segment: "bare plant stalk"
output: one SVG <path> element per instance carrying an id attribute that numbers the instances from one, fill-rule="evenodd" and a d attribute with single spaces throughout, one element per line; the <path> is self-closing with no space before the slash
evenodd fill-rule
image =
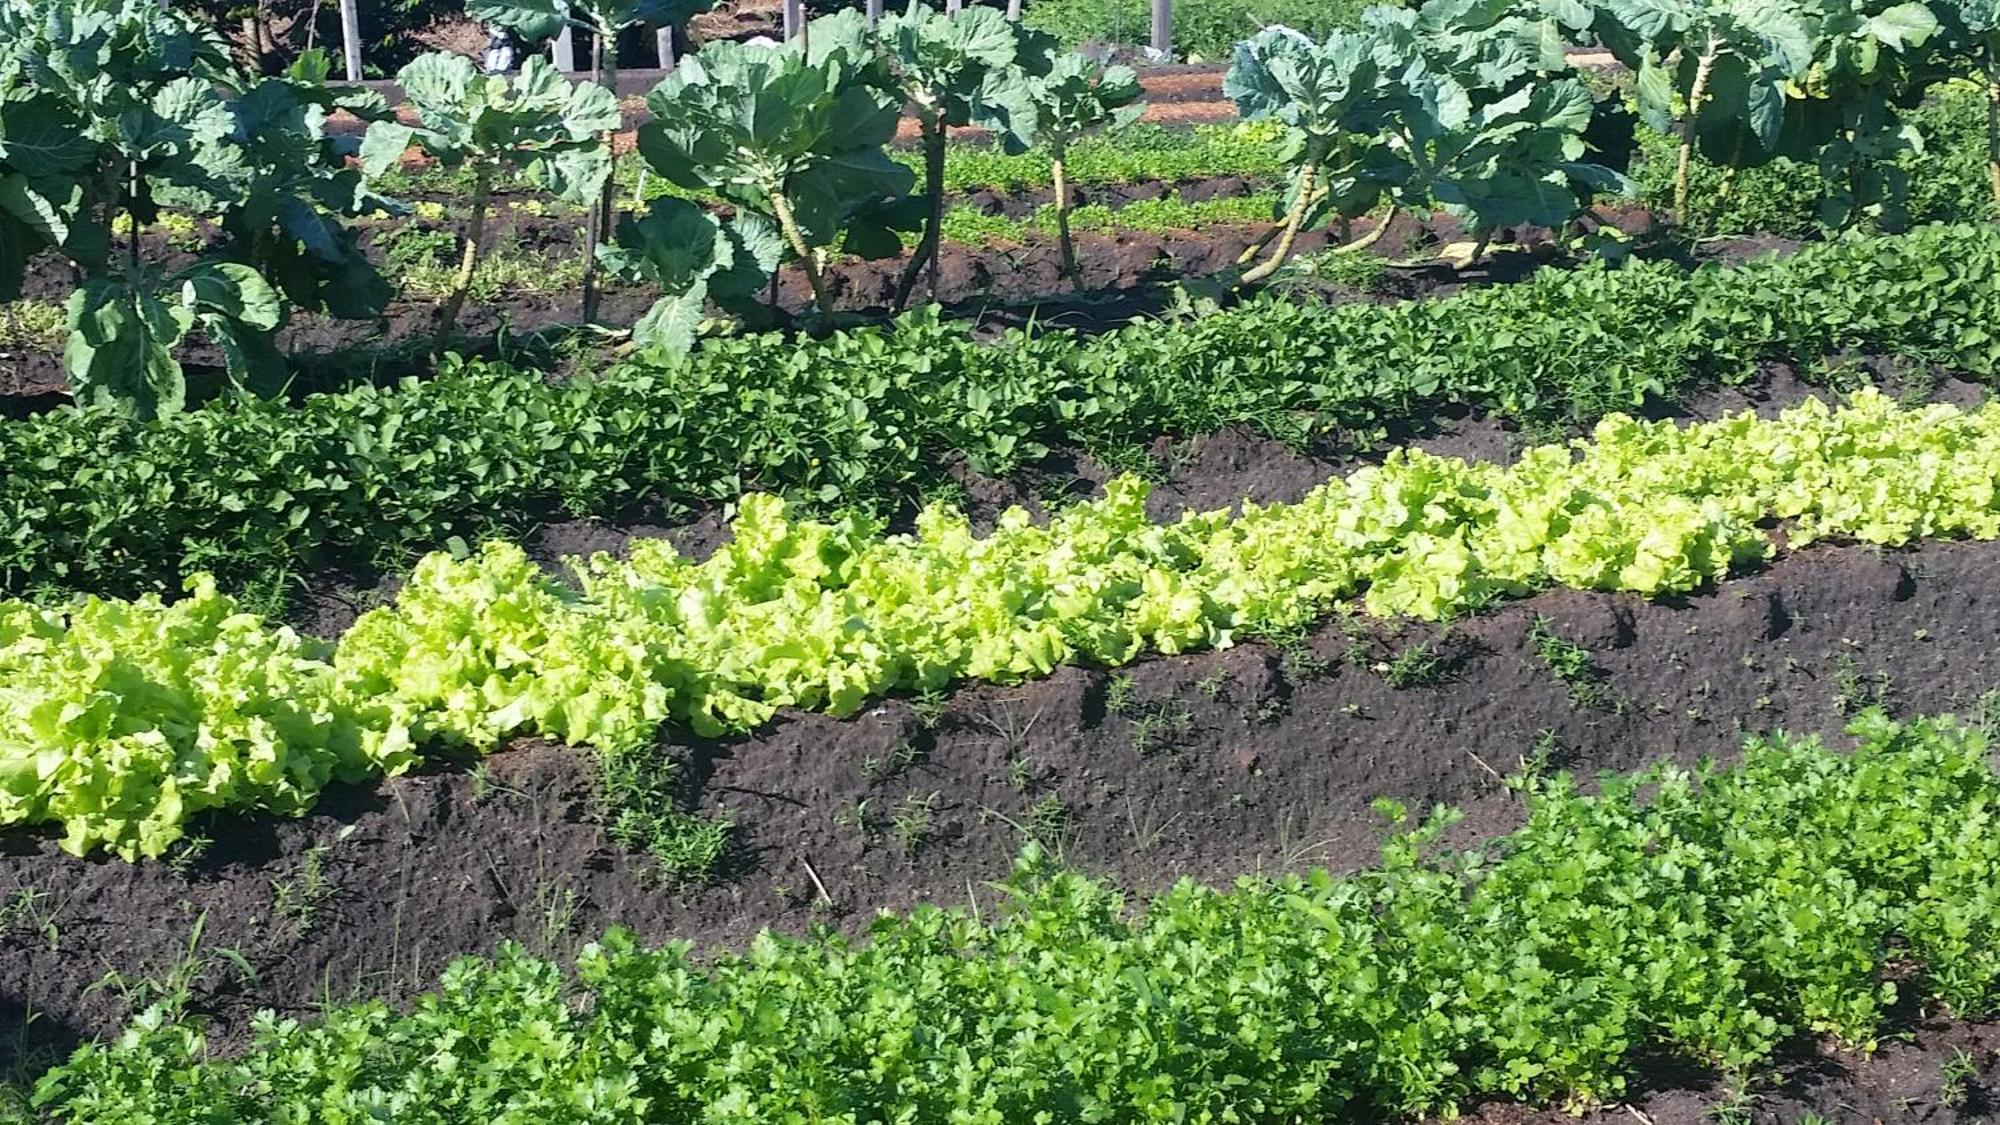
<path id="1" fill-rule="evenodd" d="M 789 201 L 781 189 L 768 192 L 782 233 L 804 270 L 814 298 L 815 306 L 822 315 L 831 315 L 832 309 L 818 260 L 806 242 Z"/>
<path id="2" fill-rule="evenodd" d="M 1698 60 L 1689 96 L 1687 114 L 1682 124 L 1675 180 L 1674 222 L 1685 222 L 1696 121 L 1707 96 L 1710 79 L 1720 46 L 1712 39 Z"/>
<path id="3" fill-rule="evenodd" d="M 452 289 L 440 311 L 433 344 L 433 355 L 441 357 L 454 337 L 457 320 L 462 311 L 475 277 L 484 236 L 484 230 L 492 185 L 492 170 L 489 164 L 483 162 L 476 165 L 471 210 L 459 266 Z"/>
<path id="4" fill-rule="evenodd" d="M 1051 163 L 1061 268 L 1075 291 L 1080 292 L 1084 289 L 1084 281 L 1077 261 L 1070 223 L 1070 193 L 1064 156 L 1059 148 L 1052 155 Z"/>
<path id="5" fill-rule="evenodd" d="M 1330 252 L 1337 254 L 1357 253 L 1372 248 L 1384 238 L 1399 213 L 1399 208 L 1392 204 L 1379 222 L 1365 234 L 1334 249 Z"/>
<path id="6" fill-rule="evenodd" d="M 899 312 L 906 307 L 918 277 L 928 265 L 931 297 L 934 301 L 938 295 L 941 266 L 941 229 L 945 210 L 943 186 L 947 137 L 943 115 L 919 106 L 919 117 L 925 155 L 925 191 L 930 204 L 923 237 L 899 277 L 892 307 Z"/>
<path id="7" fill-rule="evenodd" d="M 1276 248 L 1263 262 L 1244 273 L 1240 281 L 1246 284 L 1255 284 L 1273 275 L 1289 257 L 1307 212 L 1314 201 L 1318 164 L 1314 162 L 1305 165 L 1301 172 L 1295 200 L 1278 235 Z"/>

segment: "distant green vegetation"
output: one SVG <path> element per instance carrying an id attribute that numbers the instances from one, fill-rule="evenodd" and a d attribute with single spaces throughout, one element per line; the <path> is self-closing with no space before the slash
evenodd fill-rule
<path id="1" fill-rule="evenodd" d="M 1364 0 L 1199 0 L 1176 5 L 1173 15 L 1173 54 L 1180 60 L 1217 61 L 1226 58 L 1233 45 L 1266 25 L 1281 24 L 1318 36 L 1358 24 Z M 1150 39 L 1150 6 L 1146 0 L 1029 0 L 1024 9 L 1025 21 L 1059 36 L 1068 45 L 1088 44 L 1145 45 Z"/>

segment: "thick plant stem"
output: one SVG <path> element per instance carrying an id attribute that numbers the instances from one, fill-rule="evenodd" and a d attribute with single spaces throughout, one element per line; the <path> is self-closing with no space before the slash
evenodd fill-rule
<path id="1" fill-rule="evenodd" d="M 898 313 L 906 307 L 919 275 L 928 267 L 931 297 L 934 301 L 938 295 L 941 253 L 941 229 L 945 210 L 943 185 L 947 139 L 943 116 L 920 108 L 919 117 L 925 156 L 925 194 L 929 204 L 923 237 L 899 278 L 893 305 Z"/>
<path id="2" fill-rule="evenodd" d="M 1080 292 L 1084 289 L 1084 281 L 1076 257 L 1074 243 L 1070 225 L 1070 196 L 1065 161 L 1059 150 L 1052 155 L 1051 164 L 1061 269 L 1075 291 Z"/>
<path id="3" fill-rule="evenodd" d="M 1687 115 L 1682 124 L 1675 179 L 1674 200 L 1674 222 L 1685 223 L 1696 122 L 1708 92 L 1708 86 L 1718 51 L 1717 44 L 1712 40 L 1699 58 L 1689 94 Z"/>
<path id="4" fill-rule="evenodd" d="M 1268 278 L 1276 272 L 1290 256 L 1306 214 L 1313 202 L 1318 169 L 1317 163 L 1307 163 L 1301 172 L 1295 199 L 1278 236 L 1278 244 L 1269 257 L 1243 274 L 1240 280 L 1245 284 L 1255 284 Z"/>
<path id="5" fill-rule="evenodd" d="M 440 310 L 433 343 L 433 356 L 442 356 L 454 337 L 457 319 L 462 311 L 476 274 L 492 186 L 492 170 L 490 165 L 481 162 L 476 168 L 471 210 L 459 267 L 452 289 L 444 305 Z"/>
<path id="6" fill-rule="evenodd" d="M 823 315 L 830 315 L 832 310 L 818 260 L 806 242 L 787 197 L 781 190 L 773 190 L 768 193 L 782 233 L 805 273 L 814 298 L 815 307 Z"/>
<path id="7" fill-rule="evenodd" d="M 1399 208 L 1392 204 L 1377 224 L 1369 231 L 1363 235 L 1334 249 L 1331 253 L 1340 254 L 1357 253 L 1371 248 L 1384 238 L 1393 222 L 1399 216 Z"/>
<path id="8" fill-rule="evenodd" d="M 940 289 L 942 226 L 945 214 L 945 199 L 944 182 L 946 162 L 946 130 L 941 114 L 927 139 L 926 158 L 926 176 L 931 208 L 930 215 L 928 282 L 930 299 L 937 301 Z"/>

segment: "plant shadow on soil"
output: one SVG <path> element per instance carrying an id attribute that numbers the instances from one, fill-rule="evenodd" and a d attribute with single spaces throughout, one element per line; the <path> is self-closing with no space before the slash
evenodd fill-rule
<path id="1" fill-rule="evenodd" d="M 1298 636 L 1108 670 L 1071 667 L 1024 685 L 970 685 L 935 699 L 887 698 L 848 720 L 791 711 L 746 739 L 662 738 L 690 807 L 737 824 L 725 876 L 705 885 L 672 884 L 607 838 L 589 753 L 525 739 L 479 763 L 441 763 L 377 786 L 336 788 L 304 819 L 213 815 L 196 829 L 202 844 L 169 863 L 69 858 L 46 835 L 9 837 L 0 870 L 0 1054 L 61 1049 L 116 1029 L 129 1012 L 126 996 L 98 981 L 181 975 L 224 1051 L 242 1046 L 255 1009 L 309 1017 L 324 1000 L 422 992 L 449 960 L 511 939 L 558 958 L 612 924 L 709 948 L 739 947 L 760 929 L 861 931 L 874 913 L 928 902 L 996 908 L 995 882 L 1030 838 L 1141 895 L 1185 878 L 1222 883 L 1245 874 L 1370 865 L 1385 827 L 1369 805 L 1387 795 L 1417 810 L 1442 802 L 1467 811 L 1446 843 L 1467 846 L 1514 828 L 1523 810 L 1501 777 L 1525 767 L 1593 772 L 1733 756 L 1746 729 L 1836 733 L 1851 712 L 1877 702 L 1904 713 L 1992 710 L 1986 655 L 2000 645 L 2000 544 L 1932 543 L 1901 551 L 1823 544 L 1706 592 L 1669 603 L 1559 589 L 1441 626 L 1340 617 Z M 1757 1120 L 1793 1120 L 1809 1106 L 1835 1120 L 1971 1120 L 1942 1105 L 1939 1066 L 1968 1044 L 1988 1067 L 2000 1030 L 1906 1015 L 1906 1033 L 1869 1058 L 1801 1044 L 1772 1083 L 1750 1088 Z M 1165 467 L 1152 512 L 1294 499 L 1346 467 L 1237 430 L 1153 450 Z M 713 514 L 680 527 L 579 522 L 546 525 L 528 540 L 543 562 L 661 534 L 699 556 L 727 536 Z M 965 481 L 971 509 L 987 522 L 1005 505 L 1093 494 L 1109 470 L 1069 455 L 1022 479 Z M 1694 1121 L 1729 1095 L 1729 1082 L 1658 1059 L 1641 1068 L 1636 1107 L 1656 1122 Z M 1442 420 L 1421 441 L 1433 450 L 1506 461 L 1521 437 L 1490 421 Z M 1782 407 L 1813 391 L 1776 369 L 1753 388 L 1708 394 L 1686 414 Z M 1562 679 L 1536 645 L 1537 630 L 1588 651 L 1594 691 Z M 335 631 L 377 592 L 309 603 L 302 625 Z M 1476 1108 L 1480 1121 L 1559 1119 L 1500 1104 Z M 1945 380 L 1936 397 L 1970 399 L 1979 389 Z M 1923 1116 L 1904 1116 L 1894 1099 L 1929 1097 Z"/>

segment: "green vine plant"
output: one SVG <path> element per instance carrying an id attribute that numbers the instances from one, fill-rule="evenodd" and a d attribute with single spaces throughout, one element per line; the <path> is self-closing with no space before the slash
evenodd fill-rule
<path id="1" fill-rule="evenodd" d="M 470 167 L 474 178 L 459 268 L 436 322 L 433 352 L 442 356 L 454 338 L 458 321 L 476 274 L 495 177 L 514 170 L 566 201 L 584 206 L 597 199 L 610 176 L 611 156 L 602 134 L 617 127 L 620 112 L 611 92 L 590 82 L 571 84 L 544 59 L 531 57 L 516 78 L 483 74 L 465 57 L 440 52 L 419 57 L 400 72 L 397 79 L 418 115 L 417 127 L 386 120 L 371 125 L 360 148 L 365 169 L 375 176 L 399 166 L 412 144 L 447 168 Z"/>

